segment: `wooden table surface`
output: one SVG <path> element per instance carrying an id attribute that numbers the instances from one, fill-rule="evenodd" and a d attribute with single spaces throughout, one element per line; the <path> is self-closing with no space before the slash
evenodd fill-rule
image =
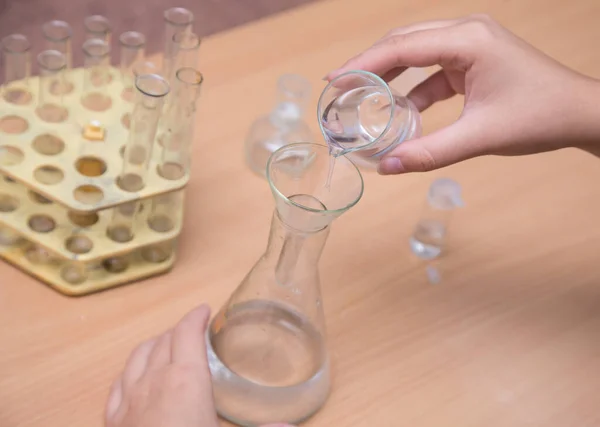
<path id="1" fill-rule="evenodd" d="M 306 425 L 323 426 L 558 426 L 600 426 L 600 226 L 600 161 L 579 151 L 565 151 L 521 158 L 481 158 L 434 173 L 396 177 L 365 174 L 366 192 L 360 203 L 334 224 L 321 264 L 324 300 L 334 372 L 334 387 L 327 405 Z M 473 12 L 488 12 L 521 36 L 577 70 L 600 77 L 599 25 L 600 3 L 596 0 L 486 0 L 425 1 L 421 0 L 336 0 L 324 1 L 215 36 L 203 43 L 201 65 L 207 79 L 200 107 L 185 228 L 178 264 L 172 274 L 80 299 L 65 298 L 9 266 L 0 264 L 0 426 L 99 427 L 107 388 L 136 344 L 171 325 L 195 305 L 207 301 L 216 311 L 265 249 L 273 203 L 267 183 L 251 174 L 242 160 L 243 137 L 253 119 L 272 105 L 276 78 L 285 71 L 305 74 L 314 84 L 313 101 L 324 86 L 321 76 L 395 26 L 419 20 L 452 17 Z M 435 286 L 427 282 L 424 264 L 410 257 L 407 239 L 422 207 L 428 185 L 438 176 L 453 177 L 463 184 L 466 207 L 455 216 L 451 229 L 449 253 L 437 262 L 443 280 Z M 459 114 L 463 99 L 455 98 L 423 114 L 426 132 L 450 122 Z"/>

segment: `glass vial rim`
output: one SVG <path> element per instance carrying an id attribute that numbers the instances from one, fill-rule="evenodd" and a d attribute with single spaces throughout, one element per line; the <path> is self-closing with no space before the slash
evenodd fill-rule
<path id="1" fill-rule="evenodd" d="M 173 7 L 164 11 L 163 16 L 165 20 L 170 24 L 174 26 L 181 27 L 185 27 L 189 26 L 194 22 L 195 18 L 193 13 L 188 9 L 181 7 Z M 178 20 L 174 14 L 181 14 L 180 16 L 184 17 L 184 20 Z"/>
<path id="2" fill-rule="evenodd" d="M 388 121 L 385 127 L 381 133 L 376 139 L 369 143 L 351 148 L 347 148 L 342 151 L 345 154 L 356 151 L 367 149 L 376 145 L 384 138 L 393 126 L 393 119 L 397 105 L 396 100 L 391 88 L 382 78 L 375 74 L 364 70 L 350 70 L 336 77 L 329 82 L 320 94 L 317 104 L 317 119 L 321 133 L 324 135 L 327 133 L 323 125 L 323 117 L 328 111 L 331 104 L 327 106 L 323 105 L 327 92 L 332 88 L 334 88 L 336 83 L 342 79 L 353 75 L 357 75 L 361 77 L 369 79 L 384 89 L 390 104 L 390 113 Z"/>
<path id="3" fill-rule="evenodd" d="M 166 96 L 170 91 L 170 87 L 168 81 L 161 76 L 157 74 L 143 74 L 135 77 L 135 85 L 136 89 L 146 96 L 154 98 L 161 98 Z"/>
<path id="4" fill-rule="evenodd" d="M 111 33 L 112 29 L 109 20 L 105 16 L 101 15 L 93 15 L 87 16 L 84 20 L 84 26 L 87 32 L 93 34 L 97 34 L 105 36 Z"/>
<path id="5" fill-rule="evenodd" d="M 94 38 L 85 41 L 82 46 L 83 51 L 85 55 L 89 57 L 100 58 L 108 57 L 110 53 L 110 46 L 105 40 Z M 98 49 L 98 51 L 95 50 Z"/>
<path id="6" fill-rule="evenodd" d="M 195 33 L 191 32 L 177 32 L 173 34 L 172 41 L 178 50 L 187 50 L 191 51 L 199 47 L 202 40 L 200 36 Z"/>
<path id="7" fill-rule="evenodd" d="M 120 34 L 119 38 L 119 42 L 121 47 L 130 48 L 141 48 L 145 46 L 146 42 L 146 38 L 144 34 L 140 32 L 136 31 L 127 31 Z M 137 42 L 127 41 L 130 36 L 132 40 L 133 39 L 137 38 Z"/>
<path id="8" fill-rule="evenodd" d="M 55 73 L 60 71 L 66 68 L 67 63 L 66 58 L 64 54 L 56 50 L 49 49 L 41 52 L 37 55 L 37 62 L 40 69 L 46 71 Z M 54 63 L 52 61 L 58 61 Z"/>
<path id="9" fill-rule="evenodd" d="M 61 20 L 52 20 L 47 22 L 42 25 L 42 32 L 45 39 L 55 42 L 63 42 L 69 40 L 72 36 L 72 29 L 70 25 L 66 22 Z M 50 35 L 50 34 L 54 28 L 61 28 L 64 32 L 63 36 L 54 36 Z"/>
<path id="10" fill-rule="evenodd" d="M 201 85 L 204 81 L 204 77 L 202 73 L 196 69 L 192 67 L 183 67 L 178 69 L 176 73 L 176 79 L 180 82 L 187 85 L 191 86 L 195 86 L 197 87 Z"/>
<path id="11" fill-rule="evenodd" d="M 1 43 L 3 51 L 8 54 L 25 54 L 31 50 L 31 44 L 28 38 L 24 34 L 16 33 L 3 37 Z M 14 48 L 10 45 L 15 42 L 22 44 L 21 48 Z"/>

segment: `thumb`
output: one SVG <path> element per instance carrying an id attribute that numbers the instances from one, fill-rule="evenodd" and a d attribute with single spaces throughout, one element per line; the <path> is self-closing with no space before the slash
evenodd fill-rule
<path id="1" fill-rule="evenodd" d="M 382 158 L 378 170 L 381 175 L 399 174 L 413 172 L 424 172 L 434 170 L 484 154 L 484 148 L 478 135 L 478 130 L 473 125 L 476 121 L 467 120 L 463 118 L 449 126 L 423 137 L 401 143 L 393 150 Z"/>

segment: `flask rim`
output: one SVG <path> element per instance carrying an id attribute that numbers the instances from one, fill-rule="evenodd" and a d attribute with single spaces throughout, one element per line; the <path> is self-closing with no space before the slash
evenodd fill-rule
<path id="1" fill-rule="evenodd" d="M 283 152 L 294 148 L 305 147 L 311 147 L 315 149 L 324 150 L 329 154 L 329 146 L 316 143 L 300 142 L 284 145 L 272 153 L 268 160 L 266 168 L 266 176 L 272 191 L 276 197 L 280 198 L 287 204 L 298 208 L 308 212 L 326 215 L 338 216 L 356 205 L 362 197 L 364 192 L 364 179 L 358 167 L 349 159 L 343 155 L 338 156 L 336 161 L 346 161 L 354 168 L 360 180 L 360 190 L 356 197 L 349 203 L 342 207 L 335 209 L 324 209 L 312 208 L 299 203 L 291 199 L 281 192 L 275 183 L 271 176 L 271 167 L 273 160 L 279 156 Z"/>

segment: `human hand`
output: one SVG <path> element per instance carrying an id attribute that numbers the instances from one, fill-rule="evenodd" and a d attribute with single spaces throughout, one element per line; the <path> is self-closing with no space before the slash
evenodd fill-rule
<path id="1" fill-rule="evenodd" d="M 131 354 L 121 375 L 112 385 L 106 408 L 105 425 L 111 427 L 219 427 L 212 392 L 211 378 L 207 358 L 204 338 L 210 312 L 207 306 L 200 306 L 186 315 L 177 325 L 160 336 L 147 341 L 138 346 Z M 273 424 L 265 427 L 293 427 L 286 424 Z"/>
<path id="2" fill-rule="evenodd" d="M 328 74 L 330 80 L 347 71 L 357 69 L 373 72 L 390 81 L 409 67 L 424 67 L 438 65 L 442 68 L 407 94 L 421 112 L 439 101 L 464 93 L 464 107 L 460 118 L 449 126 L 415 140 L 403 142 L 383 158 L 378 171 L 383 174 L 428 171 L 481 155 L 523 155 L 569 147 L 577 147 L 600 155 L 600 115 L 596 104 L 600 96 L 600 82 L 567 68 L 520 39 L 487 16 L 476 15 L 458 19 L 425 22 L 394 29 L 368 49 L 348 61 L 340 68 Z"/>

